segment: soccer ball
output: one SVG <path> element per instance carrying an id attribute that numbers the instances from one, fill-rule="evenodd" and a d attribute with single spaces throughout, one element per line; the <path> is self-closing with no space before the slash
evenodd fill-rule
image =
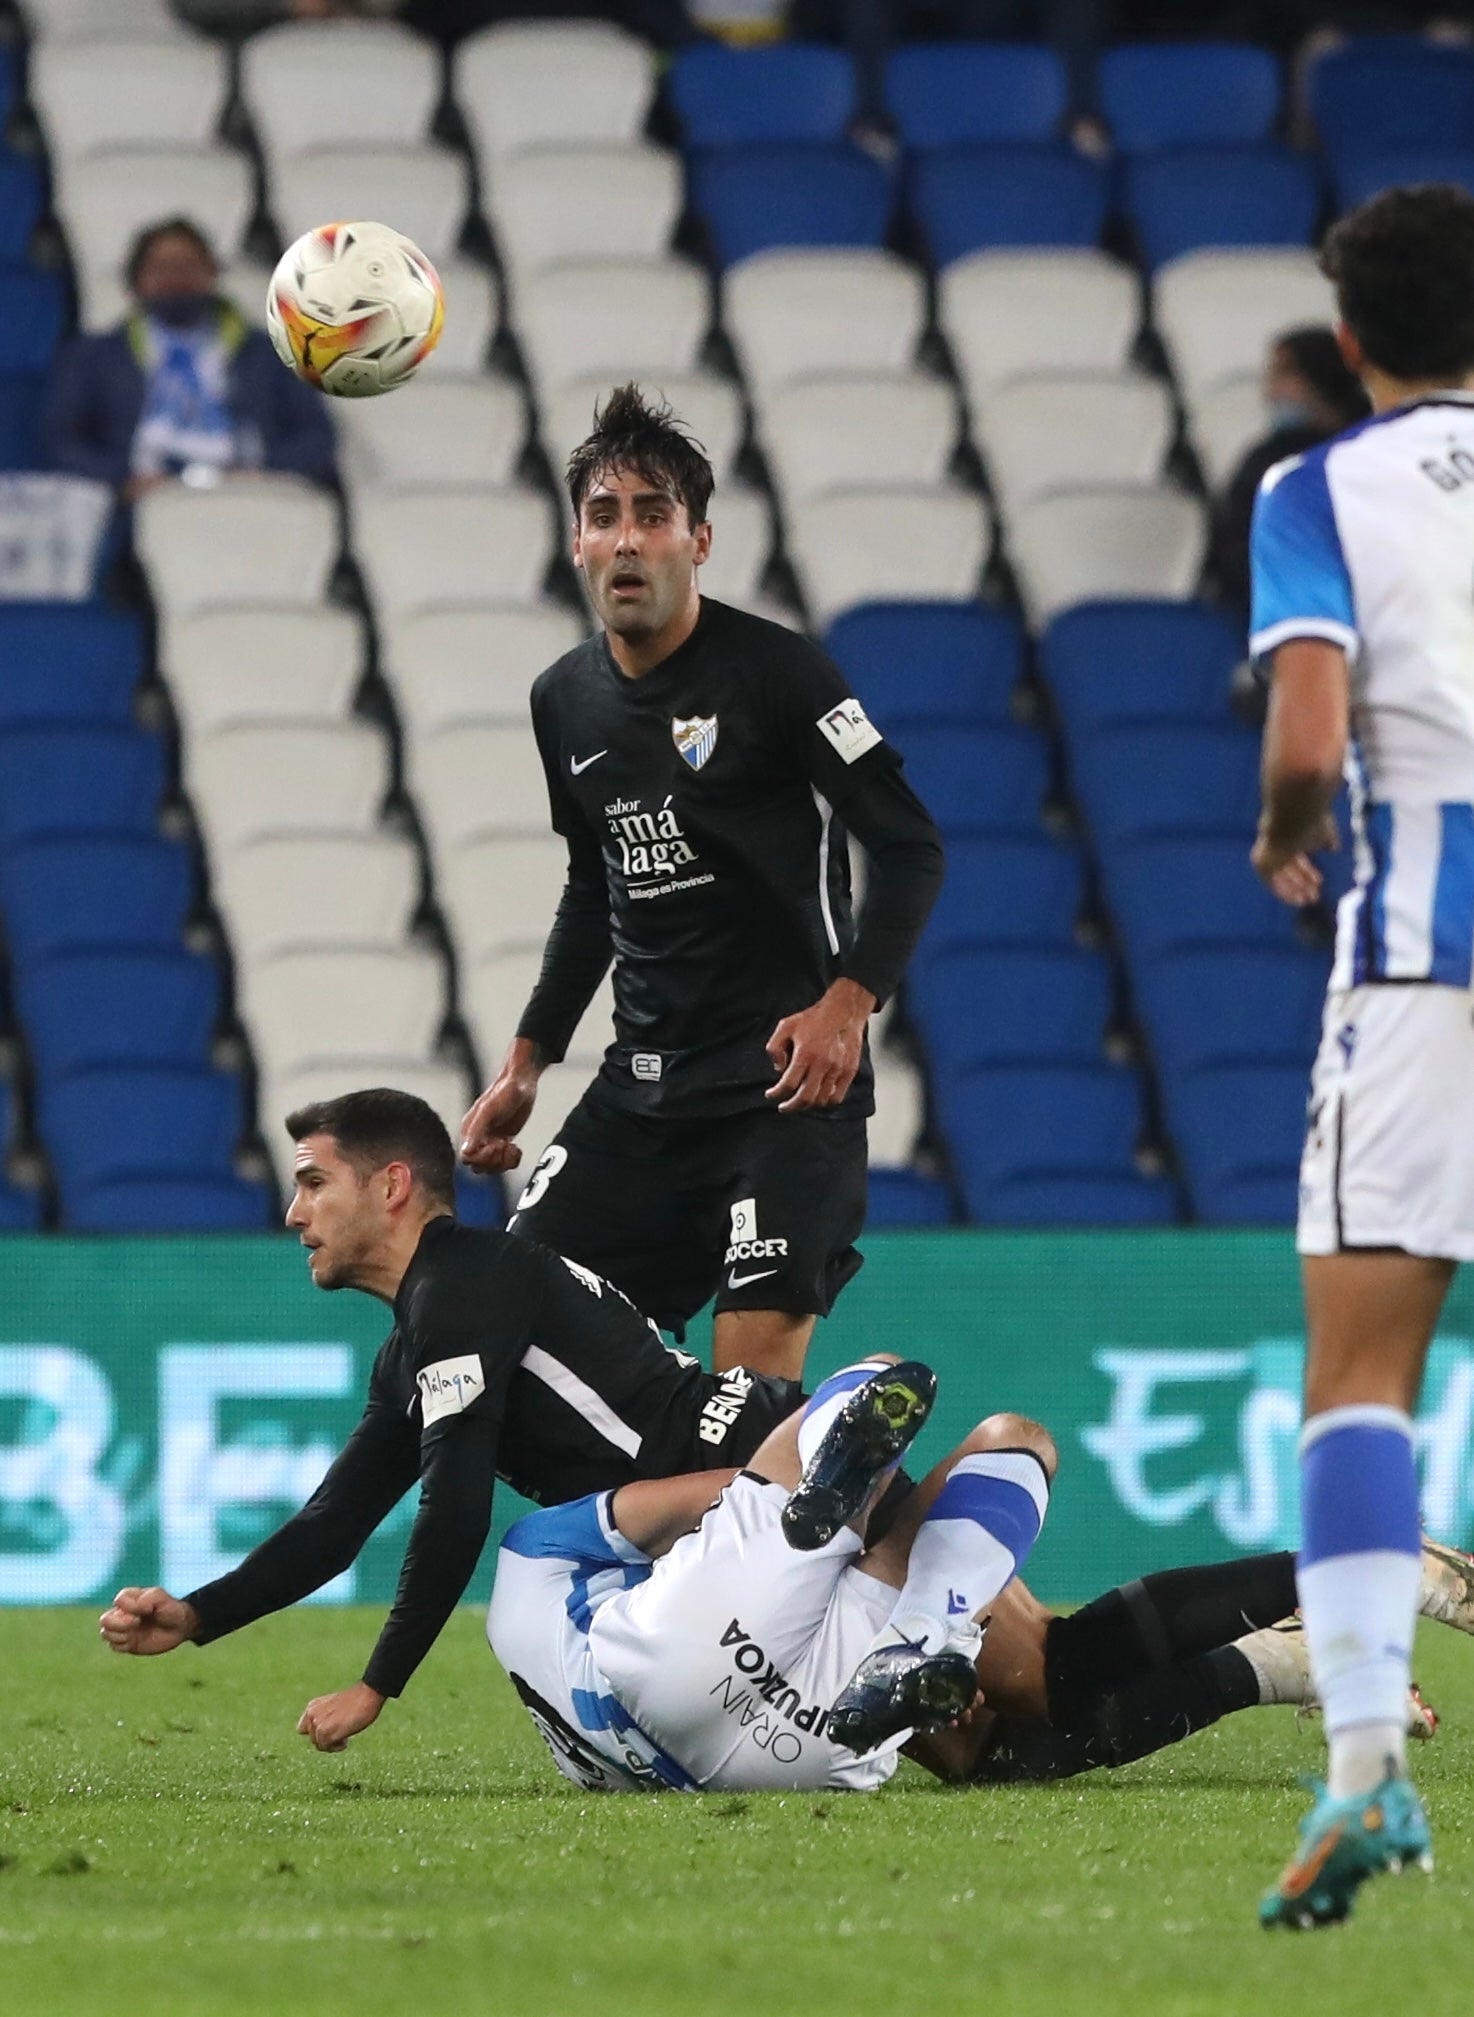
<path id="1" fill-rule="evenodd" d="M 410 378 L 439 341 L 444 315 L 444 292 L 433 264 L 409 238 L 377 222 L 336 222 L 309 230 L 286 250 L 273 273 L 267 297 L 267 329 L 278 356 L 301 380 L 333 396 L 366 397 L 392 390 Z"/>

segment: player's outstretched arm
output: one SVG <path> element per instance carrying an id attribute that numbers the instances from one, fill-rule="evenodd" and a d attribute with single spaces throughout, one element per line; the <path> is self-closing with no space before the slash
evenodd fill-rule
<path id="1" fill-rule="evenodd" d="M 531 1118 L 541 1073 L 547 1063 L 539 1046 L 527 1038 L 514 1039 L 497 1075 L 466 1114 L 461 1127 L 460 1157 L 468 1166 L 486 1175 L 512 1170 L 521 1162 L 521 1150 L 514 1138 Z"/>
<path id="2" fill-rule="evenodd" d="M 364 1681 L 350 1687 L 309 1701 L 299 1720 L 298 1732 L 308 1737 L 318 1751 L 335 1752 L 345 1749 L 349 1740 L 371 1725 L 378 1717 L 386 1698 Z"/>
<path id="3" fill-rule="evenodd" d="M 118 1592 L 111 1607 L 102 1614 L 99 1628 L 102 1637 L 115 1652 L 146 1656 L 166 1653 L 193 1639 L 199 1628 L 199 1617 L 190 1603 L 175 1598 L 161 1588 L 126 1588 Z"/>

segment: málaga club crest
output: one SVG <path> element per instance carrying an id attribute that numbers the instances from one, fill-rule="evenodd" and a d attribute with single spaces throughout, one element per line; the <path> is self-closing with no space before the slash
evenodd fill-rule
<path id="1" fill-rule="evenodd" d="M 673 740 L 678 753 L 693 770 L 701 769 L 713 753 L 718 733 L 717 716 L 707 718 L 695 717 L 689 719 L 673 718 L 671 726 Z"/>

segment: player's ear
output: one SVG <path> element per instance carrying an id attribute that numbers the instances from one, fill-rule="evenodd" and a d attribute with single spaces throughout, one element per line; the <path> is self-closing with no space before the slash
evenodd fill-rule
<path id="1" fill-rule="evenodd" d="M 575 568 L 582 570 L 584 564 L 582 552 L 580 527 L 577 518 L 573 521 L 572 532 L 571 557 Z"/>
<path id="2" fill-rule="evenodd" d="M 1359 378 L 1364 374 L 1367 361 L 1362 345 L 1350 327 L 1343 321 L 1338 320 L 1334 328 L 1335 339 L 1342 358 L 1349 370 Z"/>
<path id="3" fill-rule="evenodd" d="M 708 519 L 696 526 L 694 535 L 695 547 L 693 558 L 695 565 L 699 567 L 708 559 L 712 548 L 713 527 Z"/>
<path id="4" fill-rule="evenodd" d="M 390 1210 L 402 1209 L 409 1201 L 414 1188 L 414 1175 L 408 1164 L 401 1161 L 390 1161 L 380 1174 L 385 1187 L 384 1192 L 385 1203 Z"/>

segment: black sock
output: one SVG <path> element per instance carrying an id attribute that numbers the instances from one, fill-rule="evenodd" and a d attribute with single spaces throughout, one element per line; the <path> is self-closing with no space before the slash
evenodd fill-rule
<path id="1" fill-rule="evenodd" d="M 1052 1619 L 1047 1628 L 1045 1659 L 1050 1720 L 1067 1724 L 1086 1711 L 1101 1693 L 1171 1663 L 1227 1645 L 1250 1630 L 1277 1622 L 1296 1608 L 1294 1556 L 1286 1551 L 1222 1564 L 1160 1572 L 1106 1593 L 1069 1617 Z"/>
<path id="2" fill-rule="evenodd" d="M 1093 1701 L 1061 1721 L 1046 1723 L 1000 1716 L 971 1776 L 981 1782 L 1044 1781 L 1068 1777 L 1091 1769 L 1124 1765 L 1183 1739 L 1234 1711 L 1259 1704 L 1259 1680 L 1249 1660 L 1232 1646 L 1223 1647 L 1147 1672 L 1111 1691 L 1100 1690 Z"/>

